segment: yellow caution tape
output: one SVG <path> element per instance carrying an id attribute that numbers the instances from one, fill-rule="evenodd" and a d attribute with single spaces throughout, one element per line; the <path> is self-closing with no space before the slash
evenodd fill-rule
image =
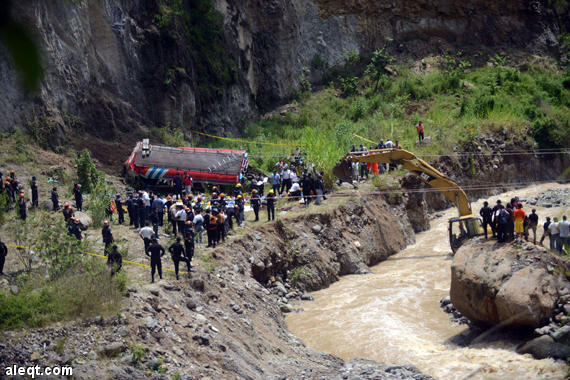
<path id="1" fill-rule="evenodd" d="M 354 133 L 350 134 L 355 137 L 359 138 L 370 143 L 376 144 L 377 143 L 373 141 L 364 137 L 358 135 Z"/>
<path id="2" fill-rule="evenodd" d="M 123 263 L 134 265 L 142 267 L 151 268 L 151 266 L 147 264 L 140 263 L 126 260 L 122 260 Z M 103 255 L 91 252 L 81 252 L 92 256 L 106 259 L 108 257 Z M 32 249 L 32 247 L 13 245 L 8 244 L 5 246 L 9 247 L 23 249 Z M 164 271 L 172 272 L 176 271 L 168 268 L 163 268 Z M 184 274 L 189 273 L 184 271 L 179 271 L 180 274 Z"/>
<path id="3" fill-rule="evenodd" d="M 202 135 L 209 137 L 218 139 L 244 143 L 251 144 L 267 145 L 276 146 L 286 146 L 295 147 L 304 146 L 301 144 L 285 144 L 281 143 L 261 142 L 251 141 L 226 137 L 217 136 L 205 133 L 192 130 L 190 132 Z"/>

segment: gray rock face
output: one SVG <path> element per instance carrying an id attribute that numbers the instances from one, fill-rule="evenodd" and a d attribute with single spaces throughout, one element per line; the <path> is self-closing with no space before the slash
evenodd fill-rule
<path id="1" fill-rule="evenodd" d="M 538 359 L 553 358 L 566 360 L 566 358 L 570 356 L 570 347 L 567 346 L 560 343 L 555 342 L 553 338 L 547 335 L 543 335 L 543 336 L 533 339 L 517 349 L 517 353 L 524 354 L 528 353 Z"/>

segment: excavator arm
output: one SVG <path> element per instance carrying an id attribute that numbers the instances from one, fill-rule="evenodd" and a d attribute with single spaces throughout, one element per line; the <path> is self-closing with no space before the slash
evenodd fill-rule
<path id="1" fill-rule="evenodd" d="M 419 158 L 412 153 L 402 149 L 379 149 L 366 152 L 353 152 L 348 154 L 342 159 L 341 163 L 334 168 L 333 173 L 340 179 L 347 182 L 351 182 L 352 176 L 352 172 L 351 163 L 355 162 L 368 163 L 377 163 L 401 165 L 406 169 L 420 178 L 425 183 L 438 190 L 447 198 L 457 206 L 460 217 L 472 216 L 472 211 L 469 202 L 465 193 L 458 185 L 425 161 Z"/>

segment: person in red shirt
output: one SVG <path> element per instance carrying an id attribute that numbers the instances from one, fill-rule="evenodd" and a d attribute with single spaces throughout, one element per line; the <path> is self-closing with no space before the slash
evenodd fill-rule
<path id="1" fill-rule="evenodd" d="M 518 203 L 517 209 L 513 212 L 513 214 L 515 225 L 516 240 L 518 243 L 522 243 L 522 238 L 524 234 L 524 220 L 526 215 L 523 209 L 522 203 Z"/>
<path id="2" fill-rule="evenodd" d="M 422 121 L 419 121 L 417 125 L 416 126 L 417 131 L 418 135 L 419 142 L 421 142 L 424 138 L 424 127 Z"/>
<path id="3" fill-rule="evenodd" d="M 192 181 L 191 177 L 187 174 L 186 174 L 184 178 L 184 183 L 183 181 L 185 188 L 186 194 L 188 195 L 191 193 Z"/>

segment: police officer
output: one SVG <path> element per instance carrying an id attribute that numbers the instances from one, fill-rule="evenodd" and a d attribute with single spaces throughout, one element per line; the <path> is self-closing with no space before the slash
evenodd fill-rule
<path id="1" fill-rule="evenodd" d="M 82 206 L 83 200 L 81 188 L 81 184 L 77 183 L 78 184 L 75 184 L 73 191 L 75 199 L 76 205 L 76 207 L 78 211 L 82 211 Z"/>
<path id="2" fill-rule="evenodd" d="M 122 266 L 122 256 L 118 249 L 117 245 L 113 245 L 112 250 L 109 254 L 108 256 L 107 265 L 109 265 L 111 269 L 111 275 L 113 275 L 120 271 Z"/>
<path id="3" fill-rule="evenodd" d="M 183 258 L 185 255 L 184 247 L 181 243 L 181 238 L 177 236 L 176 241 L 176 242 L 171 245 L 168 250 L 169 250 L 170 254 L 174 264 L 175 270 L 176 279 L 178 280 L 179 278 L 179 262 L 183 260 Z"/>
<path id="4" fill-rule="evenodd" d="M 18 203 L 19 209 L 20 218 L 25 221 L 27 216 L 26 210 L 27 206 L 26 205 L 26 201 L 24 197 L 24 193 L 22 191 L 19 195 Z"/>
<path id="5" fill-rule="evenodd" d="M 32 176 L 32 178 L 30 184 L 31 191 L 32 195 L 32 207 L 39 207 L 38 190 L 36 176 Z"/>
<path id="6" fill-rule="evenodd" d="M 115 199 L 115 204 L 117 209 L 118 215 L 118 223 L 121 224 L 124 222 L 124 211 L 122 207 L 123 203 L 122 199 L 120 194 L 116 194 Z"/>
<path id="7" fill-rule="evenodd" d="M 156 238 L 153 238 L 150 245 L 146 250 L 146 255 L 150 257 L 151 262 L 151 273 L 152 283 L 154 283 L 154 274 L 157 269 L 160 279 L 162 279 L 162 269 L 161 258 L 164 256 L 165 252 L 164 248 L 159 244 Z"/>
<path id="8" fill-rule="evenodd" d="M 0 275 L 3 275 L 3 270 L 5 262 L 5 258 L 6 258 L 8 252 L 7 247 L 0 239 Z"/>
<path id="9" fill-rule="evenodd" d="M 53 210 L 55 211 L 59 210 L 59 198 L 58 194 L 57 189 L 56 187 L 53 187 L 51 194 L 51 199 L 53 206 Z"/>
<path id="10" fill-rule="evenodd" d="M 493 231 L 494 231 L 492 220 L 493 215 L 493 211 L 489 206 L 488 202 L 486 200 L 484 203 L 484 207 L 480 209 L 480 214 L 483 219 L 483 227 L 485 235 L 485 240 L 486 238 L 487 240 L 488 236 L 487 226 L 491 226 Z"/>
<path id="11" fill-rule="evenodd" d="M 250 201 L 250 203 L 253 209 L 255 216 L 255 220 L 253 221 L 259 221 L 259 211 L 261 203 L 261 200 L 258 194 L 257 188 L 252 190 L 252 195 Z"/>
<path id="12" fill-rule="evenodd" d="M 108 251 L 111 244 L 114 240 L 112 232 L 110 228 L 109 221 L 105 220 L 104 223 L 101 233 L 102 233 L 102 239 L 105 245 L 104 253 L 106 255 Z"/>

